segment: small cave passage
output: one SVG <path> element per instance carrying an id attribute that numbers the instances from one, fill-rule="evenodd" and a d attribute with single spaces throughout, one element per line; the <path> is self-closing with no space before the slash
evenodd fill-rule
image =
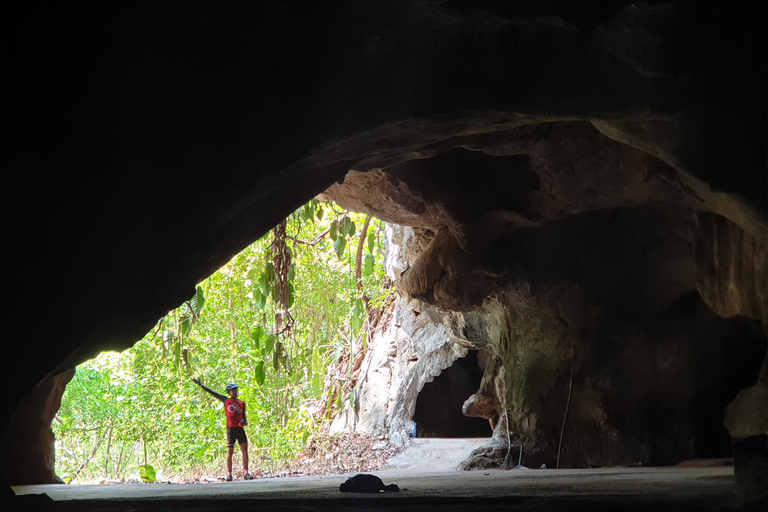
<path id="1" fill-rule="evenodd" d="M 479 365 L 476 351 L 470 351 L 467 356 L 456 361 L 431 382 L 425 384 L 417 399 L 413 420 L 417 425 L 417 437 L 450 438 L 491 437 L 492 431 L 488 420 L 480 418 L 465 416 L 462 412 L 463 403 L 479 389 L 482 377 L 482 371 Z"/>

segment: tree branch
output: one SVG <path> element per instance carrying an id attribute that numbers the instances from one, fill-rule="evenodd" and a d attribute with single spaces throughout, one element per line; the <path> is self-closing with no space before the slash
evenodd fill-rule
<path id="1" fill-rule="evenodd" d="M 98 440 L 95 444 L 90 454 L 84 462 L 83 462 L 70 479 L 70 482 L 75 480 L 75 479 L 79 474 L 87 465 L 92 459 L 101 445 L 106 435 L 106 431 Z"/>
<path id="2" fill-rule="evenodd" d="M 285 238 L 289 239 L 297 243 L 308 246 L 316 246 L 324 237 L 330 233 L 330 226 L 321 233 L 312 241 L 308 241 L 300 239 L 295 236 L 286 235 Z M 348 216 L 349 211 L 344 211 L 343 214 L 335 221 L 338 223 Z"/>

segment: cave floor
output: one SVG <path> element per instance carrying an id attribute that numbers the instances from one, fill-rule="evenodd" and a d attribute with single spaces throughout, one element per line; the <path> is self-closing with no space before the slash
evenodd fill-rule
<path id="1" fill-rule="evenodd" d="M 323 510 L 431 511 L 500 510 L 540 511 L 585 510 L 722 510 L 739 509 L 733 497 L 733 468 L 722 461 L 696 461 L 671 467 L 632 467 L 581 469 L 529 469 L 458 471 L 454 469 L 459 460 L 452 449 L 443 451 L 439 440 L 416 442 L 405 452 L 391 461 L 386 469 L 373 472 L 387 484 L 396 483 L 402 492 L 371 495 L 339 492 L 339 485 L 352 474 L 339 475 L 298 476 L 203 484 L 131 484 L 78 486 L 60 485 L 14 486 L 16 509 L 63 511 L 83 510 L 144 511 L 169 510 L 180 511 L 302 510 L 308 512 Z"/>

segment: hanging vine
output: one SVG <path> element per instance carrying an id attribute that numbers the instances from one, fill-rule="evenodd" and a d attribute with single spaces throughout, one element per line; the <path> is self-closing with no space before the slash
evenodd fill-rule
<path id="1" fill-rule="evenodd" d="M 275 314 L 275 326 L 278 334 L 289 333 L 295 324 L 290 312 L 294 298 L 294 294 L 292 253 L 286 242 L 287 240 L 286 233 L 288 221 L 286 218 L 273 229 L 273 240 L 271 246 L 271 259 L 267 264 L 267 272 L 271 285 L 272 299 L 279 306 Z"/>

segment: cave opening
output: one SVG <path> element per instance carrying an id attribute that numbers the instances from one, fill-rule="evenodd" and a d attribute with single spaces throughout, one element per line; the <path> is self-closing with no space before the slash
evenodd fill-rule
<path id="1" fill-rule="evenodd" d="M 426 383 L 417 398 L 413 420 L 417 426 L 417 436 L 430 438 L 456 438 L 489 437 L 493 434 L 489 421 L 485 419 L 465 416 L 462 412 L 462 404 L 479 389 L 483 373 L 477 351 L 470 351 L 466 356 L 455 361 L 453 365 L 443 371 L 431 382 Z"/>

